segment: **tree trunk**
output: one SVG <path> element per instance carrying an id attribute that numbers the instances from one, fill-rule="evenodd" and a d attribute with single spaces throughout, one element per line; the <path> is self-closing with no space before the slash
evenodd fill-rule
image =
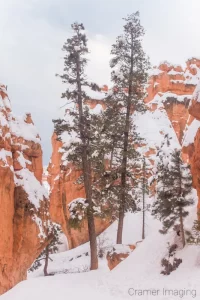
<path id="1" fill-rule="evenodd" d="M 48 276 L 48 274 L 47 270 L 48 266 L 49 252 L 49 248 L 47 245 L 45 252 L 45 259 L 44 272 L 44 276 Z"/>
<path id="2" fill-rule="evenodd" d="M 117 233 L 117 244 L 122 244 L 123 223 L 124 220 L 126 195 L 126 183 L 127 163 L 128 142 L 129 137 L 130 119 L 131 105 L 132 87 L 133 67 L 133 49 L 131 49 L 131 62 L 129 78 L 129 83 L 128 96 L 126 113 L 124 137 L 123 150 L 122 166 L 121 181 L 121 195 L 119 211 L 119 217 Z"/>
<path id="3" fill-rule="evenodd" d="M 184 248 L 186 243 L 185 240 L 184 226 L 183 223 L 183 213 L 181 205 L 179 208 L 180 220 L 180 226 L 181 236 L 183 248 Z M 182 179 L 181 172 L 180 161 L 180 157 L 179 160 L 179 186 L 180 184 L 179 189 L 179 197 L 183 196 L 182 195 Z"/>
<path id="4" fill-rule="evenodd" d="M 79 55 L 78 53 L 77 60 L 77 81 L 78 99 L 79 121 L 79 126 L 80 136 L 82 143 L 83 150 L 82 151 L 82 164 L 84 180 L 84 184 L 86 196 L 86 201 L 88 205 L 87 210 L 87 214 L 88 230 L 90 243 L 91 261 L 90 269 L 93 270 L 97 269 L 98 267 L 97 246 L 95 227 L 93 212 L 92 192 L 92 188 L 91 186 L 92 182 L 91 177 L 91 167 L 90 162 L 88 157 L 89 147 L 88 139 L 87 135 L 89 135 L 87 124 L 85 124 L 85 120 L 83 114 L 83 107 L 82 90 L 80 78 L 80 60 Z"/>
<path id="5" fill-rule="evenodd" d="M 182 208 L 180 208 L 180 226 L 181 236 L 183 248 L 184 248 L 186 243 L 185 238 L 184 227 L 183 223 Z"/>
<path id="6" fill-rule="evenodd" d="M 145 180 L 146 176 L 145 171 L 145 159 L 144 157 L 143 168 L 143 188 L 142 186 L 143 192 L 142 190 L 143 196 L 143 213 L 142 228 L 142 239 L 145 239 L 145 189 L 146 191 Z"/>
<path id="7" fill-rule="evenodd" d="M 71 233 L 71 229 L 69 225 L 69 220 L 67 214 L 67 209 L 66 204 L 67 206 L 66 202 L 67 204 L 66 198 L 66 194 L 64 190 L 62 193 L 62 205 L 64 217 L 66 225 L 67 236 L 68 248 L 69 249 L 73 249 L 75 246 L 73 236 Z"/>

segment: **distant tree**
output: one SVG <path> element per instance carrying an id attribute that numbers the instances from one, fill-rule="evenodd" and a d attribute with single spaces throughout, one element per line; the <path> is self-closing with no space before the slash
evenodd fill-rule
<path id="1" fill-rule="evenodd" d="M 164 234 L 173 226 L 179 221 L 180 229 L 180 234 L 182 242 L 182 246 L 185 247 L 185 235 L 183 219 L 188 215 L 187 207 L 193 204 L 193 198 L 191 194 L 192 190 L 192 179 L 189 165 L 183 162 L 181 158 L 181 154 L 180 150 L 175 149 L 170 153 L 169 143 L 169 139 L 166 135 L 165 139 L 166 141 L 162 146 L 158 154 L 157 175 L 156 173 L 157 189 L 156 200 L 153 205 L 152 214 L 157 217 L 162 221 L 163 229 L 159 231 Z"/>
<path id="2" fill-rule="evenodd" d="M 52 260 L 50 256 L 52 254 L 56 253 L 58 250 L 58 246 L 62 244 L 59 239 L 59 235 L 61 231 L 60 226 L 56 224 L 52 225 L 48 229 L 48 235 L 47 240 L 50 240 L 50 242 L 45 248 L 34 262 L 29 270 L 31 272 L 32 272 L 42 266 L 42 261 L 44 261 L 44 275 L 46 276 L 50 275 L 48 273 L 48 266 L 49 260 Z"/>
<path id="3" fill-rule="evenodd" d="M 134 141 L 133 142 L 132 121 L 131 115 L 134 111 L 144 112 L 145 108 L 143 100 L 145 95 L 145 89 L 144 87 L 147 81 L 147 71 L 149 67 L 149 62 L 143 50 L 142 46 L 141 39 L 144 34 L 144 30 L 140 23 L 139 11 L 128 16 L 125 20 L 124 30 L 123 34 L 117 37 L 116 42 L 112 47 L 111 53 L 112 57 L 110 65 L 112 69 L 111 78 L 114 86 L 112 95 L 109 98 L 110 101 L 115 101 L 116 105 L 112 103 L 116 113 L 111 112 L 111 116 L 115 116 L 113 121 L 117 119 L 117 123 L 113 123 L 111 136 L 113 136 L 111 145 L 113 146 L 113 153 L 118 142 L 116 137 L 119 136 L 122 146 L 120 145 L 121 150 L 120 152 L 121 168 L 119 171 L 120 180 L 119 199 L 119 211 L 118 218 L 119 218 L 117 234 L 117 243 L 122 244 L 122 237 L 124 216 L 126 209 L 127 197 L 129 202 L 132 200 L 127 183 L 129 180 L 128 164 L 130 161 L 130 151 L 136 151 L 132 149 Z M 111 164 L 113 160 L 111 156 Z M 119 111 L 122 115 L 119 116 Z"/>
<path id="4" fill-rule="evenodd" d="M 87 55 L 89 52 L 87 45 L 87 39 L 84 30 L 83 24 L 73 23 L 72 28 L 74 34 L 70 39 L 69 37 L 63 47 L 65 53 L 64 60 L 64 72 L 60 77 L 66 86 L 66 91 L 62 94 L 62 98 L 66 99 L 67 112 L 65 118 L 53 121 L 58 138 L 63 141 L 63 150 L 65 154 L 66 163 L 70 163 L 79 170 L 83 172 L 79 179 L 75 183 L 84 186 L 86 196 L 85 205 L 83 206 L 86 211 L 85 217 L 87 218 L 91 255 L 91 270 L 98 269 L 97 245 L 94 218 L 95 212 L 98 205 L 95 200 L 100 198 L 96 193 L 98 185 L 98 181 L 104 167 L 104 160 L 102 148 L 99 147 L 100 143 L 100 134 L 103 126 L 101 122 L 101 113 L 91 113 L 88 102 L 90 98 L 89 94 L 93 91 L 100 91 L 99 87 L 95 83 L 89 82 L 86 75 L 87 59 Z M 71 222 L 72 225 L 77 222 Z"/>

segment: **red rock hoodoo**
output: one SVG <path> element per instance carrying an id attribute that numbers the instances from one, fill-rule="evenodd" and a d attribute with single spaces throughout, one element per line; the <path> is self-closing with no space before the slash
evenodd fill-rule
<path id="1" fill-rule="evenodd" d="M 200 84 L 198 84 L 194 92 L 192 100 L 189 108 L 189 112 L 195 119 L 189 127 L 188 125 L 188 129 L 187 131 L 185 144 L 183 148 L 183 155 L 187 155 L 189 161 L 191 165 L 191 169 L 193 178 L 193 185 L 196 190 L 197 190 L 198 200 L 198 215 L 200 211 Z"/>
<path id="2" fill-rule="evenodd" d="M 30 114 L 26 114 L 25 118 L 17 117 L 13 114 L 5 86 L 0 85 L 0 128 L 1 132 L 0 143 L 0 173 L 1 177 L 0 188 L 0 237 L 0 295 L 22 280 L 26 278 L 27 270 L 44 247 L 45 231 L 44 221 L 48 218 L 48 212 L 46 208 L 48 202 L 46 192 L 41 185 L 42 173 L 42 152 L 40 142 L 40 138 L 32 121 Z"/>

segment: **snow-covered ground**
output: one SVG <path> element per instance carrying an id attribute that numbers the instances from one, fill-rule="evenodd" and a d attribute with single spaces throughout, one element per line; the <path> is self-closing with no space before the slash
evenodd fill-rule
<path id="1" fill-rule="evenodd" d="M 146 225 L 146 239 L 142 242 L 138 243 L 141 239 L 141 212 L 134 214 L 128 213 L 125 218 L 124 235 L 123 244 L 137 244 L 136 248 L 129 257 L 120 263 L 116 268 L 111 271 L 108 270 L 106 258 L 99 259 L 99 269 L 96 271 L 88 271 L 89 267 L 89 244 L 87 243 L 72 250 L 52 255 L 53 261 L 49 263 L 49 272 L 58 273 L 53 276 L 43 277 L 42 268 L 33 273 L 29 273 L 28 280 L 22 282 L 5 294 L 1 296 L 1 300 L 53 300 L 57 299 L 62 300 L 69 298 L 75 300 L 82 299 L 93 300 L 91 299 L 99 300 L 126 299 L 147 300 L 156 299 L 160 300 L 183 299 L 199 299 L 200 295 L 200 287 L 199 283 L 200 273 L 200 247 L 187 245 L 183 250 L 178 250 L 176 256 L 183 260 L 177 270 L 173 272 L 168 276 L 161 275 L 161 260 L 167 253 L 167 242 L 173 243 L 177 235 L 172 231 L 166 235 L 162 235 L 157 231 L 161 226 L 159 221 L 152 219 L 151 215 L 147 212 Z M 106 249 L 114 245 L 116 237 L 117 224 L 115 221 L 100 237 L 100 242 L 104 240 L 103 245 Z M 185 223 L 186 229 L 190 229 L 196 216 L 196 208 L 194 205 L 190 210 L 190 214 Z"/>

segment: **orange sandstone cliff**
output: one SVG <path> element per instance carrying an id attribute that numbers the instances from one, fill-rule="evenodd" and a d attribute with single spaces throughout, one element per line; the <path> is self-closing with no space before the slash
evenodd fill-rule
<path id="1" fill-rule="evenodd" d="M 161 63 L 158 68 L 154 68 L 151 73 L 147 89 L 147 96 L 145 102 L 149 104 L 151 110 L 162 109 L 164 108 L 176 134 L 178 138 L 180 144 L 182 144 L 185 130 L 187 125 L 191 124 L 194 118 L 189 115 L 188 107 L 193 94 L 195 88 L 197 84 L 200 79 L 200 60 L 195 58 L 187 60 L 185 70 L 182 66 L 176 65 L 172 65 L 167 62 Z"/>
<path id="2" fill-rule="evenodd" d="M 197 190 L 198 200 L 198 214 L 200 210 L 200 84 L 198 84 L 194 92 L 191 103 L 189 107 L 189 114 L 196 119 L 188 126 L 183 147 L 183 155 L 188 157 L 187 158 L 191 165 L 191 169 L 193 178 L 193 185 L 196 190 Z"/>
<path id="3" fill-rule="evenodd" d="M 1 179 L 0 184 L 0 277 L 0 294 L 5 292 L 26 277 L 27 270 L 45 246 L 45 229 L 44 222 L 49 218 L 47 194 L 41 184 L 42 176 L 42 152 L 40 142 L 40 138 L 34 125 L 30 114 L 26 114 L 25 118 L 17 117 L 13 114 L 5 85 L 0 85 L 0 129 L 1 133 L 0 138 L 0 175 Z"/>

